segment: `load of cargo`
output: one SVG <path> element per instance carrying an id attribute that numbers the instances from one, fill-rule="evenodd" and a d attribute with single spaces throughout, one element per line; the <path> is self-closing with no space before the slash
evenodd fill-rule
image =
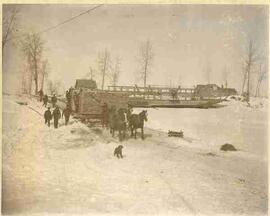
<path id="1" fill-rule="evenodd" d="M 113 107 L 117 109 L 122 108 L 127 108 L 128 106 L 128 95 L 124 93 L 114 93 L 106 91 L 104 91 L 96 89 L 91 89 L 82 88 L 78 89 L 73 89 L 70 93 L 71 99 L 69 102 L 69 104 L 75 116 L 83 120 L 103 119 L 103 107 L 105 106 L 109 109 Z"/>

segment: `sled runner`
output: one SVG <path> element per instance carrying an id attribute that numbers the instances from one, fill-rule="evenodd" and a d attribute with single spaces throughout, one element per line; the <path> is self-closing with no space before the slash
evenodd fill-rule
<path id="1" fill-rule="evenodd" d="M 170 137 L 174 136 L 172 137 L 178 137 L 183 138 L 183 131 L 178 131 L 180 132 L 176 131 L 173 131 L 169 130 L 168 132 L 168 136 Z"/>

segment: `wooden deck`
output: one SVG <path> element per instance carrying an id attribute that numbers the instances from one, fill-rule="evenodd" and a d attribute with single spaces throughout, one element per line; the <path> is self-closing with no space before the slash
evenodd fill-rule
<path id="1" fill-rule="evenodd" d="M 177 88 L 161 87 L 151 86 L 145 87 L 140 87 L 136 86 L 108 86 L 108 92 L 115 93 L 123 93 L 127 94 L 129 98 L 128 102 L 131 106 L 136 107 L 161 107 L 184 108 L 207 108 L 212 106 L 222 101 L 221 98 L 201 98 L 197 96 L 194 88 L 184 88 L 179 87 Z"/>

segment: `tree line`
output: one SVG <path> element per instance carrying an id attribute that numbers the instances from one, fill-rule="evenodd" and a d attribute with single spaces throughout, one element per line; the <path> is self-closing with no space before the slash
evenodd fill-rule
<path id="1" fill-rule="evenodd" d="M 95 70 L 93 64 L 90 68 L 90 72 L 85 75 L 86 78 L 90 78 L 92 79 L 94 75 L 100 75 L 100 86 L 103 91 L 105 86 L 106 81 L 113 86 L 117 85 L 119 80 L 120 74 L 122 71 L 121 67 L 122 63 L 122 59 L 118 56 L 113 58 L 110 51 L 106 47 L 104 50 L 99 52 L 97 59 L 97 66 Z M 151 41 L 148 39 L 140 44 L 137 55 L 137 63 L 138 67 L 136 71 L 135 70 L 135 75 L 139 75 L 138 77 L 143 83 L 144 87 L 146 87 L 149 76 L 151 72 L 151 68 L 153 64 L 153 50 Z"/>
<path id="2" fill-rule="evenodd" d="M 50 94 L 59 92 L 63 86 L 60 80 L 49 80 L 50 67 L 49 60 L 45 57 L 44 52 L 46 48 L 46 43 L 39 33 L 31 32 L 18 36 L 19 23 L 17 22 L 20 12 L 15 6 L 12 9 L 8 10 L 3 19 L 2 49 L 3 57 L 5 52 L 7 42 L 15 38 L 16 44 L 19 48 L 23 57 L 23 66 L 21 72 L 21 87 L 22 93 L 31 94 L 37 94 L 39 90 L 43 90 L 45 85 Z M 121 65 L 122 61 L 119 56 L 113 58 L 110 51 L 106 48 L 104 50 L 99 52 L 97 58 L 97 67 L 90 66 L 90 72 L 86 74 L 84 78 L 93 78 L 94 75 L 99 75 L 101 79 L 101 89 L 105 89 L 105 84 L 109 82 L 111 85 L 116 86 L 118 83 L 121 71 Z M 151 40 L 148 40 L 140 44 L 138 51 L 137 61 L 138 65 L 138 69 L 135 74 L 139 74 L 139 77 L 143 82 L 146 87 L 153 61 L 153 52 Z"/>
<path id="3" fill-rule="evenodd" d="M 58 80 L 49 80 L 50 67 L 49 60 L 44 56 L 44 51 L 46 44 L 39 33 L 25 33 L 17 42 L 23 55 L 24 67 L 23 65 L 21 84 L 23 93 L 36 93 L 41 89 L 43 89 L 45 84 L 50 93 L 58 92 L 63 84 Z M 258 48 L 253 40 L 248 40 L 246 51 L 243 56 L 242 65 L 242 73 L 241 94 L 245 94 L 249 100 L 250 95 L 256 96 L 260 96 L 261 83 L 266 79 L 267 73 L 267 65 L 265 59 L 265 57 L 261 56 L 262 51 Z M 122 60 L 119 56 L 113 58 L 110 51 L 106 48 L 104 50 L 99 52 L 97 58 L 97 67 L 91 66 L 90 68 L 90 72 L 85 75 L 85 78 L 93 78 L 94 74 L 100 76 L 100 83 L 101 89 L 104 89 L 105 84 L 109 82 L 113 86 L 117 86 L 120 77 Z M 152 43 L 149 39 L 139 45 L 137 56 L 137 65 L 138 67 L 135 73 L 142 82 L 145 88 L 147 85 L 153 64 L 154 54 Z M 2 48 L 3 61 L 5 57 L 5 51 L 7 43 L 13 38 L 17 37 L 19 25 L 17 21 L 20 14 L 19 10 L 15 6 L 3 16 Z M 226 65 L 222 72 L 223 82 L 227 88 L 228 75 L 229 71 Z M 208 61 L 205 71 L 205 77 L 210 84 L 211 65 Z"/>

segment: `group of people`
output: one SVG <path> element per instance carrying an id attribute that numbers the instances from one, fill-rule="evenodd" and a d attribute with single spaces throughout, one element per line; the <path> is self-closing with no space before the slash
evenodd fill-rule
<path id="1" fill-rule="evenodd" d="M 42 90 L 39 91 L 40 101 L 44 100 L 43 101 L 43 106 L 47 107 L 47 109 L 44 114 L 45 124 L 47 124 L 50 128 L 50 123 L 53 118 L 54 124 L 54 128 L 58 128 L 59 122 L 60 119 L 64 117 L 65 119 L 65 125 L 67 125 L 68 124 L 71 113 L 71 109 L 69 105 L 69 102 L 66 106 L 66 108 L 62 111 L 62 115 L 58 106 L 57 105 L 57 98 L 55 94 L 54 93 L 51 99 L 52 106 L 54 109 L 52 112 L 50 106 L 47 106 L 48 102 L 48 97 L 46 93 L 45 96 Z"/>
<path id="2" fill-rule="evenodd" d="M 61 112 L 58 106 L 56 104 L 56 106 L 52 113 L 49 106 L 44 114 L 45 124 L 47 124 L 50 128 L 50 122 L 53 118 L 54 122 L 54 127 L 58 129 L 59 119 L 64 116 L 65 120 L 65 125 L 67 125 L 68 124 L 71 113 L 71 109 L 67 105 L 66 107 L 63 111 L 61 116 Z"/>

